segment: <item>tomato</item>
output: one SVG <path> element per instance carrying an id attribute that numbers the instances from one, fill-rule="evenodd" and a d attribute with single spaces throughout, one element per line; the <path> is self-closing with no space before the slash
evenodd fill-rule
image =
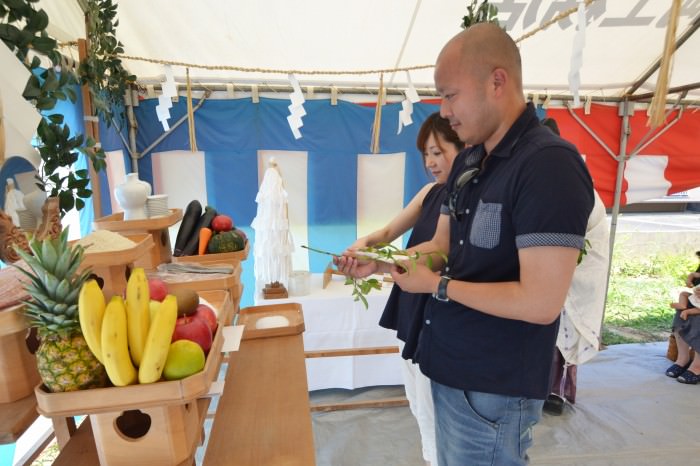
<path id="1" fill-rule="evenodd" d="M 233 221 L 230 216 L 220 214 L 215 216 L 212 220 L 211 224 L 211 228 L 215 231 L 219 232 L 230 231 L 233 227 Z"/>

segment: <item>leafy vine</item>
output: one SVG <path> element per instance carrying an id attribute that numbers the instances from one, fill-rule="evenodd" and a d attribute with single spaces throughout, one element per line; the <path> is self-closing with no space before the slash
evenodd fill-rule
<path id="1" fill-rule="evenodd" d="M 467 6 L 467 14 L 462 19 L 461 27 L 465 29 L 475 24 L 485 22 L 499 24 L 497 16 L 498 14 L 498 9 L 495 5 L 489 4 L 488 0 L 482 0 L 481 4 L 477 5 L 478 0 L 472 0 L 471 4 Z"/>
<path id="2" fill-rule="evenodd" d="M 123 44 L 116 38 L 116 29 L 118 25 L 117 12 L 118 5 L 112 0 L 86 0 L 86 11 L 87 35 L 89 45 L 87 58 L 80 63 L 79 72 L 81 83 L 88 86 L 92 95 L 96 113 L 109 125 L 114 122 L 114 111 L 118 108 L 123 108 L 123 98 L 128 89 L 130 84 L 136 81 L 136 77 L 128 72 L 123 66 L 122 61 L 117 55 L 124 53 Z M 119 115 L 119 120 L 124 120 L 124 114 L 122 110 Z"/>
<path id="3" fill-rule="evenodd" d="M 423 253 L 417 252 L 411 253 L 405 250 L 402 250 L 389 243 L 379 243 L 374 246 L 365 247 L 358 250 L 358 256 L 376 260 L 391 263 L 402 269 L 406 272 L 415 267 L 419 259 L 424 256 L 428 267 L 432 268 L 433 261 L 432 256 L 437 254 L 447 263 L 447 257 L 444 253 L 438 252 Z M 345 284 L 348 285 L 352 284 L 354 301 L 361 301 L 366 309 L 369 306 L 365 296 L 370 293 L 372 289 L 381 290 L 381 284 L 379 280 L 375 278 L 365 279 L 359 279 L 347 277 Z M 404 264 L 408 261 L 408 267 Z"/>
<path id="4" fill-rule="evenodd" d="M 36 10 L 33 5 L 38 0 L 0 0 L 0 38 L 31 73 L 24 88 L 23 97 L 45 114 L 37 127 L 38 150 L 43 162 L 36 180 L 39 188 L 58 198 L 62 216 L 74 207 L 81 210 L 92 193 L 88 186 L 90 180 L 88 170 L 73 170 L 72 166 L 78 158 L 78 152 L 85 153 L 97 172 L 105 167 L 105 155 L 103 150 L 97 149 L 94 141 L 81 135 L 70 137 L 70 129 L 61 114 L 49 114 L 50 110 L 54 109 L 58 100 L 68 100 L 74 104 L 78 98 L 74 88 L 78 83 L 76 75 L 64 62 L 55 39 L 51 38 L 46 31 L 50 19 L 43 9 Z M 51 63 L 43 70 L 40 56 L 46 56 Z"/>
<path id="5" fill-rule="evenodd" d="M 418 252 L 411 253 L 405 250 L 402 250 L 391 244 L 387 243 L 379 243 L 374 246 L 362 248 L 357 251 L 359 257 L 374 260 L 392 263 L 407 272 L 409 269 L 403 264 L 409 261 L 409 267 L 414 268 L 420 258 L 425 256 L 427 266 L 432 269 L 432 255 L 439 255 L 447 264 L 447 256 L 441 252 L 422 253 Z M 366 297 L 373 289 L 377 290 L 381 290 L 381 282 L 375 278 L 362 279 L 362 278 L 346 277 L 345 285 L 353 285 L 352 295 L 355 301 L 361 301 L 366 309 L 368 304 Z M 302 245 L 303 248 L 316 252 L 337 257 L 341 256 L 340 255 Z"/>

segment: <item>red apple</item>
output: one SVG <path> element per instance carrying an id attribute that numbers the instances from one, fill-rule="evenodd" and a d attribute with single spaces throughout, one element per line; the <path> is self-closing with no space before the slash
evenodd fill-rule
<path id="1" fill-rule="evenodd" d="M 217 232 L 221 232 L 230 231 L 233 227 L 233 222 L 232 218 L 226 215 L 220 214 L 214 217 L 211 222 L 211 229 Z"/>
<path id="2" fill-rule="evenodd" d="M 148 278 L 149 291 L 150 299 L 153 300 L 162 302 L 168 293 L 168 287 L 166 283 L 162 280 L 157 278 Z"/>
<path id="3" fill-rule="evenodd" d="M 203 320 L 190 315 L 177 318 L 176 324 L 171 341 L 174 342 L 183 339 L 193 341 L 200 345 L 206 354 L 210 349 L 212 342 L 212 332 L 207 323 Z"/>
<path id="4" fill-rule="evenodd" d="M 213 336 L 215 334 L 217 327 L 217 316 L 215 312 L 212 308 L 205 304 L 199 304 L 196 308 L 195 313 L 192 315 L 195 317 L 205 321 L 211 330 Z"/>

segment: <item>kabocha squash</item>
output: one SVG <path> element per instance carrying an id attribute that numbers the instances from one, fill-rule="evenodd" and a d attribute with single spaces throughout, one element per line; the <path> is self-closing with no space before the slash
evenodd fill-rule
<path id="1" fill-rule="evenodd" d="M 207 253 L 223 253 L 239 251 L 244 249 L 245 245 L 245 238 L 236 230 L 229 231 L 214 234 L 209 242 Z"/>

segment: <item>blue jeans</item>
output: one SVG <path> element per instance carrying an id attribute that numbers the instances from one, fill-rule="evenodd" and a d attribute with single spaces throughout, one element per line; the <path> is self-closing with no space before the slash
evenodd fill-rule
<path id="1" fill-rule="evenodd" d="M 538 400 L 472 391 L 467 392 L 442 385 L 432 380 L 431 385 L 435 409 L 436 439 L 439 466 L 507 466 L 526 465 L 529 461 L 526 450 L 532 445 L 532 429 L 540 418 L 544 400 Z"/>

